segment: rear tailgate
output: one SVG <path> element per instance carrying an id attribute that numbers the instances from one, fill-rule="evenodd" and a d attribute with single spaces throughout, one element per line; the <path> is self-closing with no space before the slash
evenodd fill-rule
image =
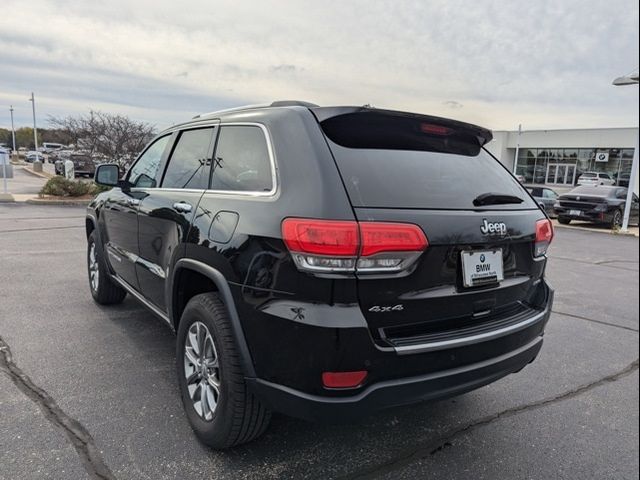
<path id="1" fill-rule="evenodd" d="M 501 164 L 480 147 L 492 137 L 489 131 L 461 122 L 403 113 L 364 109 L 335 112 L 314 108 L 340 172 L 357 219 L 361 222 L 399 222 L 420 225 L 428 240 L 428 247 L 409 270 L 393 275 L 358 275 L 358 291 L 360 306 L 375 337 L 381 341 L 436 334 L 519 314 L 535 306 L 535 291 L 544 270 L 544 258 L 534 258 L 536 222 L 545 217 L 532 197 Z M 477 263 L 482 254 L 496 263 L 486 268 L 501 270 L 501 278 L 482 284 L 465 285 L 463 257 L 466 253 L 467 269 L 484 268 Z M 477 205 L 473 201 L 489 191 L 520 198 L 520 202 Z"/>

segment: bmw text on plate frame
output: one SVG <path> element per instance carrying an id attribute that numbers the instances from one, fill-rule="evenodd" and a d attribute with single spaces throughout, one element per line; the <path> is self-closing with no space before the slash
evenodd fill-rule
<path id="1" fill-rule="evenodd" d="M 494 249 L 496 250 L 478 251 L 461 251 L 463 271 L 463 282 L 466 287 L 470 287 L 496 283 L 502 281 L 504 278 L 503 268 L 502 249 Z"/>

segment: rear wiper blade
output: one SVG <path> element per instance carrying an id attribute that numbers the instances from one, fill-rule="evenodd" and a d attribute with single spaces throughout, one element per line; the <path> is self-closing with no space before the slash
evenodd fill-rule
<path id="1" fill-rule="evenodd" d="M 517 204 L 525 201 L 521 198 L 513 195 L 498 193 L 488 192 L 480 195 L 476 197 L 473 201 L 474 206 L 494 205 L 503 204 Z"/>

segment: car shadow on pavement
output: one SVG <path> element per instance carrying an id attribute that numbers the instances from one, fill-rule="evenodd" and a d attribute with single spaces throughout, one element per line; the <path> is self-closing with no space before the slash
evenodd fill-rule
<path id="1" fill-rule="evenodd" d="M 170 428 L 174 436 L 162 440 L 162 458 L 184 457 L 185 445 L 196 463 L 213 464 L 230 472 L 255 470 L 256 474 L 263 468 L 274 469 L 292 476 L 333 477 L 347 474 L 351 471 L 375 465 L 413 450 L 417 444 L 438 444 L 442 435 L 469 417 L 459 412 L 473 412 L 476 400 L 470 395 L 386 410 L 354 422 L 333 424 L 313 423 L 274 413 L 269 427 L 265 434 L 253 442 L 225 451 L 215 451 L 200 443 L 191 430 L 184 414 L 175 373 L 175 336 L 169 327 L 129 298 L 123 304 L 100 309 L 120 331 L 119 335 L 126 344 L 128 370 L 121 369 L 117 380 L 128 397 L 141 398 L 153 382 L 154 398 L 146 398 L 144 420 L 133 417 L 123 428 L 131 431 L 128 442 L 131 460 L 137 464 L 137 459 L 156 455 L 160 452 L 138 451 L 149 446 L 138 439 L 161 429 L 167 432 L 166 419 L 167 413 L 175 423 Z M 372 456 L 371 451 L 381 452 Z"/>

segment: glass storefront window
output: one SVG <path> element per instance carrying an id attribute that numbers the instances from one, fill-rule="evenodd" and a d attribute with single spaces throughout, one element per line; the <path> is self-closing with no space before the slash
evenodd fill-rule
<path id="1" fill-rule="evenodd" d="M 633 155 L 633 149 L 623 149 L 613 148 L 609 149 L 595 148 L 520 148 L 516 173 L 524 177 L 526 183 L 535 184 L 555 183 L 569 186 L 572 180 L 576 181 L 584 172 L 593 171 L 606 172 L 620 185 L 628 185 Z M 596 155 L 599 152 L 609 153 L 608 162 L 596 162 Z M 553 168 L 552 174 L 548 176 L 548 168 Z M 564 178 L 562 182 L 558 181 L 559 176 Z M 575 177 L 572 176 L 575 169 Z"/>
<path id="2" fill-rule="evenodd" d="M 579 150 L 577 149 L 564 149 L 564 160 L 569 163 L 575 163 L 578 158 L 578 154 Z"/>
<path id="3" fill-rule="evenodd" d="M 517 173 L 523 176 L 526 183 L 531 183 L 533 180 L 533 173 L 535 165 L 537 158 L 537 149 L 530 149 L 526 148 L 520 150 L 519 155 L 518 166 Z"/>
<path id="4" fill-rule="evenodd" d="M 592 171 L 603 172 L 608 174 L 615 179 L 619 166 L 619 149 L 598 149 L 595 153 L 596 158 L 599 153 L 608 153 L 608 161 L 604 162 L 594 160 L 591 165 Z"/>
<path id="5" fill-rule="evenodd" d="M 578 154 L 578 158 L 577 171 L 576 178 L 583 173 L 591 170 L 591 162 L 595 155 L 594 149 L 579 149 Z"/>
<path id="6" fill-rule="evenodd" d="M 621 149 L 621 158 L 619 166 L 618 173 L 616 180 L 618 185 L 628 187 L 629 185 L 630 176 L 633 158 L 634 150 L 632 149 Z"/>

